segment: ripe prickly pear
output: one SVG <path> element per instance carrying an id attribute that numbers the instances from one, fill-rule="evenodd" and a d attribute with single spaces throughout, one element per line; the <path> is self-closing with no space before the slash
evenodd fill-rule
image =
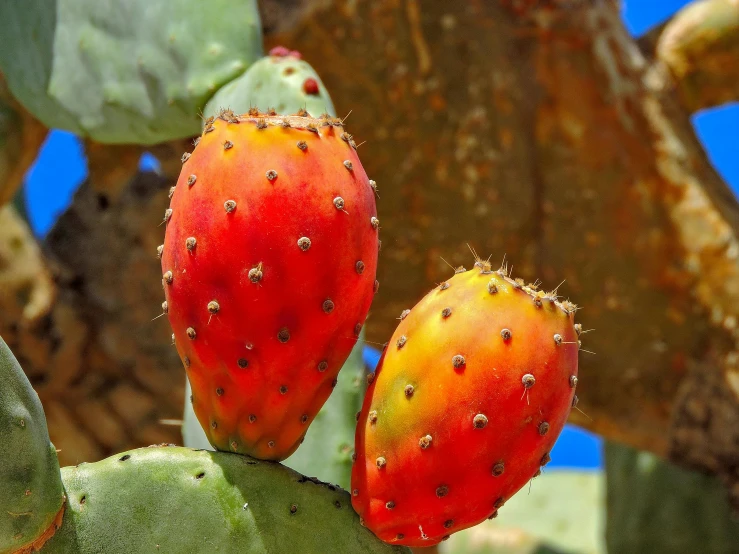
<path id="1" fill-rule="evenodd" d="M 213 447 L 273 460 L 283 460 L 296 449 L 311 422 L 336 385 L 336 377 L 358 338 L 377 286 L 375 279 L 378 251 L 378 230 L 374 191 L 362 167 L 352 137 L 343 131 L 341 120 L 329 117 L 313 118 L 303 111 L 296 116 L 277 116 L 253 111 L 241 117 L 224 110 L 217 119 L 210 118 L 193 153 L 183 157 L 184 165 L 165 216 L 166 236 L 161 255 L 166 302 L 163 306 L 173 328 L 175 343 L 192 385 L 194 410 Z"/>
<path id="2" fill-rule="evenodd" d="M 472 271 L 459 270 L 455 276 L 432 291 L 411 310 L 404 311 L 367 392 L 356 432 L 356 457 L 352 474 L 352 503 L 368 527 L 385 542 L 413 546 L 432 546 L 455 532 L 494 516 L 507 499 L 541 471 L 575 401 L 579 326 L 573 324 L 575 307 L 569 302 L 558 302 L 555 292 L 544 293 L 509 277 L 504 269 L 493 273 L 488 262 L 478 261 Z"/>

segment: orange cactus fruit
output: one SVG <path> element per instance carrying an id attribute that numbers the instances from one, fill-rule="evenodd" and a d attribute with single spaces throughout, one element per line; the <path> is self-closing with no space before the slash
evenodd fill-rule
<path id="1" fill-rule="evenodd" d="M 458 531 L 495 516 L 506 500 L 540 472 L 576 401 L 580 326 L 574 323 L 575 304 L 559 301 L 556 292 L 545 293 L 509 277 L 506 269 L 492 272 L 489 263 L 478 259 L 473 270 L 458 269 L 454 277 L 432 290 L 414 307 L 401 313 L 401 321 L 384 352 L 366 395 L 356 431 L 356 454 L 352 474 L 352 503 L 366 526 L 385 542 L 416 547 L 435 545 Z"/>

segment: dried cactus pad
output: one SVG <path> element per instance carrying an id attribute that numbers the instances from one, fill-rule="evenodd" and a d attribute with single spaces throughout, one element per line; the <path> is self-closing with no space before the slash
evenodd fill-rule
<path id="1" fill-rule="evenodd" d="M 95 463 L 63 468 L 62 475 L 68 499 L 63 524 L 41 552 L 51 554 L 134 553 L 155 552 L 170 553 L 203 552 L 267 554 L 295 553 L 322 554 L 329 552 L 377 554 L 409 551 L 384 544 L 360 524 L 359 518 L 352 508 L 349 494 L 344 490 L 303 476 L 278 464 L 258 461 L 236 454 L 199 451 L 171 446 L 159 446 L 128 451 Z"/>
<path id="2" fill-rule="evenodd" d="M 45 538 L 55 530 L 63 506 L 63 493 L 56 451 L 50 442 L 43 409 L 38 398 L 6 343 L 0 337 L 0 553 L 15 552 L 25 547 L 40 546 Z"/>
<path id="3" fill-rule="evenodd" d="M 262 54 L 261 29 L 256 0 L 210 0 L 204 3 L 185 0 L 25 0 L 0 3 L 0 32 L 4 46 L 0 51 L 0 69 L 5 76 L 11 91 L 22 104 L 47 126 L 66 129 L 100 142 L 150 144 L 197 134 L 202 126 L 198 114 L 217 89 L 239 76 Z"/>
<path id="4" fill-rule="evenodd" d="M 334 106 L 325 86 L 312 66 L 301 58 L 299 53 L 278 47 L 271 50 L 269 55 L 255 62 L 243 75 L 219 89 L 206 106 L 204 112 L 205 116 L 217 116 L 223 108 L 227 108 L 237 113 L 245 113 L 255 107 L 261 111 L 275 110 L 277 114 L 291 114 L 303 109 L 312 114 L 326 113 L 332 116 L 336 115 Z"/>

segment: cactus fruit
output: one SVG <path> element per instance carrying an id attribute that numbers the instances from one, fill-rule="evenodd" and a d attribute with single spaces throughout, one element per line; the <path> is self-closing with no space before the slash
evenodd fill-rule
<path id="1" fill-rule="evenodd" d="M 197 115 L 218 88 L 238 77 L 263 54 L 261 24 L 256 0 L 210 0 L 204 3 L 184 0 L 69 0 L 50 2 L 46 0 L 25 0 L 21 2 L 0 2 L 0 35 L 7 47 L 0 49 L 0 68 L 13 95 L 37 118 L 50 128 L 63 128 L 91 138 L 98 142 L 151 144 L 198 134 L 200 122 Z"/>
<path id="2" fill-rule="evenodd" d="M 298 450 L 283 462 L 286 466 L 305 475 L 313 476 L 348 489 L 350 484 L 354 435 L 356 424 L 356 413 L 361 407 L 366 384 L 363 357 L 363 333 L 339 373 L 337 386 L 312 423 L 305 441 Z M 188 382 L 186 388 L 186 399 L 182 430 L 184 446 L 208 450 L 212 448 L 193 410 L 189 400 L 191 389 Z"/>
<path id="3" fill-rule="evenodd" d="M 183 169 L 165 214 L 166 234 L 161 256 L 166 311 L 174 332 L 175 343 L 192 385 L 194 410 L 212 445 L 218 449 L 248 454 L 261 459 L 282 460 L 292 453 L 336 384 L 336 376 L 358 338 L 378 284 L 375 280 L 379 243 L 374 190 L 361 165 L 351 136 L 344 132 L 340 120 L 329 117 L 313 118 L 304 113 L 293 116 L 274 116 L 253 111 L 240 117 L 227 110 L 209 121 L 193 153 L 185 155 Z"/>
<path id="4" fill-rule="evenodd" d="M 38 398 L 6 343 L 0 337 L 0 423 L 0 526 L 0 553 L 13 552 L 30 552 L 39 547 L 51 536 L 59 525 L 64 511 L 64 497 L 56 450 L 50 442 L 43 409 Z"/>
<path id="5" fill-rule="evenodd" d="M 272 108 L 279 114 L 292 113 L 302 109 L 314 114 L 327 113 L 335 117 L 335 109 L 327 90 L 317 73 L 307 62 L 300 59 L 300 54 L 282 47 L 276 47 L 271 50 L 269 55 L 255 62 L 243 75 L 219 89 L 206 106 L 204 112 L 205 116 L 217 116 L 222 108 L 228 108 L 237 113 L 243 113 L 254 107 L 265 112 Z"/>
<path id="6" fill-rule="evenodd" d="M 488 262 L 478 260 L 473 270 L 458 269 L 456 275 L 432 291 L 411 310 L 402 312 L 400 323 L 382 357 L 377 373 L 367 392 L 356 432 L 356 459 L 352 474 L 352 503 L 368 527 L 385 542 L 413 546 L 432 546 L 455 532 L 494 516 L 505 501 L 541 471 L 573 405 L 577 374 L 580 327 L 573 324 L 575 305 L 557 300 L 556 292 L 544 293 L 509 277 L 505 268 L 493 273 Z"/>

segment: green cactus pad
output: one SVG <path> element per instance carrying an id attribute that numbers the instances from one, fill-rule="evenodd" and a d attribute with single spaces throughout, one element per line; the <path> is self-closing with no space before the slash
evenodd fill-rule
<path id="1" fill-rule="evenodd" d="M 685 470 L 669 463 L 650 453 L 638 451 L 616 443 L 606 443 L 605 455 L 607 478 L 607 521 L 606 532 L 607 550 L 609 554 L 649 553 L 654 554 L 690 553 L 735 554 L 739 551 L 739 521 L 732 512 L 726 489 L 716 477 Z"/>
<path id="2" fill-rule="evenodd" d="M 56 450 L 50 442 L 44 412 L 37 395 L 5 342 L 0 337 L 0 553 L 12 552 L 35 541 L 46 531 L 53 527 L 55 518 L 63 505 L 63 490 Z"/>
<path id="3" fill-rule="evenodd" d="M 193 450 L 174 446 L 159 446 L 128 451 L 98 462 L 62 469 L 62 476 L 68 500 L 62 526 L 41 551 L 45 553 L 107 554 L 157 552 L 202 552 L 274 554 L 299 552 L 303 554 L 410 552 L 383 543 L 359 523 L 359 518 L 352 509 L 349 494 L 339 488 L 311 480 L 277 463 L 259 461 L 237 454 Z"/>
<path id="4" fill-rule="evenodd" d="M 245 113 L 251 108 L 257 108 L 264 112 L 271 108 L 275 109 L 278 114 L 294 114 L 300 109 L 306 109 L 313 117 L 325 113 L 335 117 L 335 109 L 325 86 L 316 72 L 309 64 L 293 55 L 269 55 L 254 63 L 242 76 L 221 88 L 211 99 L 206 106 L 204 112 L 205 116 L 216 116 L 222 108 L 228 108 L 237 113 Z M 306 80 L 314 80 L 306 89 Z"/>
<path id="5" fill-rule="evenodd" d="M 204 3 L 185 0 L 25 0 L 0 2 L 0 32 L 4 45 L 0 50 L 0 70 L 4 73 L 11 91 L 22 104 L 47 126 L 66 129 L 100 142 L 150 144 L 197 134 L 200 129 L 199 112 L 217 89 L 242 74 L 252 62 L 262 55 L 261 29 L 256 0 L 210 0 Z"/>

